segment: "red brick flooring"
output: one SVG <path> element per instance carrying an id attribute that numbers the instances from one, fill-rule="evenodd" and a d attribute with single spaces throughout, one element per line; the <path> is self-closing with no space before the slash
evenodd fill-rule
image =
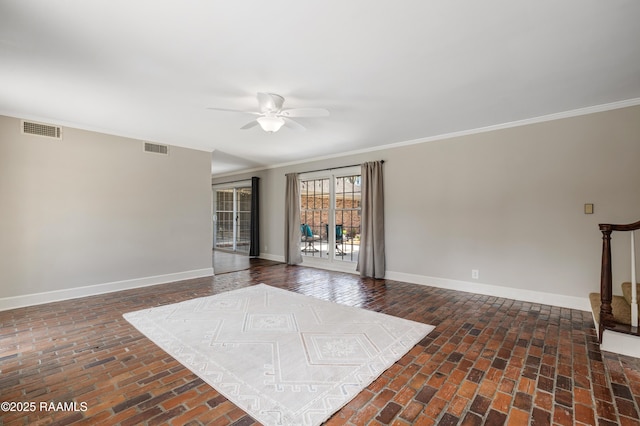
<path id="1" fill-rule="evenodd" d="M 33 412 L 27 403 L 23 412 L 0 412 L 0 423 L 5 425 L 84 424 L 252 425 L 256 422 L 204 382 L 149 341 L 121 317 L 125 312 L 206 296 L 262 282 L 315 297 L 436 325 L 435 330 L 328 421 L 327 425 L 484 425 L 570 425 L 575 424 L 640 425 L 640 360 L 599 351 L 590 313 L 542 305 L 391 281 L 362 280 L 357 276 L 302 267 L 291 267 L 261 261 L 247 270 L 204 278 L 0 312 L 0 400 L 37 404 Z M 77 411 L 40 410 L 40 403 L 77 402 Z"/>

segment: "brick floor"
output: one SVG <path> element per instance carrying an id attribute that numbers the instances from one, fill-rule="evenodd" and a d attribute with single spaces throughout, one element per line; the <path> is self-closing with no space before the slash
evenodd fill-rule
<path id="1" fill-rule="evenodd" d="M 0 423 L 7 425 L 84 424 L 255 425 L 253 419 L 140 334 L 121 315 L 126 312 L 214 294 L 262 282 L 315 297 L 436 325 L 433 332 L 326 422 L 330 425 L 549 425 L 597 424 L 608 425 L 640 425 L 640 360 L 604 352 L 599 349 L 590 313 L 544 305 L 384 280 L 370 280 L 347 274 L 261 262 L 246 270 L 204 278 L 0 312 L 0 400 L 27 403 L 73 402 L 86 404 L 86 410 L 66 411 L 40 410 L 17 412 L 0 412 Z"/>

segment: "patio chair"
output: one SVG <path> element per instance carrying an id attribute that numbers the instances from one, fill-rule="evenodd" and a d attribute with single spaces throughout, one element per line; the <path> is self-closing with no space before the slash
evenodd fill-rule
<path id="1" fill-rule="evenodd" d="M 321 241 L 321 237 L 313 234 L 311 227 L 307 224 L 301 224 L 301 241 L 305 243 L 305 247 L 300 251 L 305 252 L 319 252 L 319 250 L 315 248 L 315 241 Z"/>

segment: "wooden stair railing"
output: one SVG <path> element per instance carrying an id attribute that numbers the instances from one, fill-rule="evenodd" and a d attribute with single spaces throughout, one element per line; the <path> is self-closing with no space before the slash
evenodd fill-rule
<path id="1" fill-rule="evenodd" d="M 617 224 L 599 224 L 599 228 L 603 235 L 601 270 L 601 281 L 600 290 L 601 300 L 599 330 L 599 340 L 602 344 L 602 337 L 605 329 L 609 329 L 629 334 L 631 330 L 621 326 L 614 319 L 612 308 L 612 274 L 611 251 L 611 235 L 613 231 L 634 231 L 640 229 L 640 221 L 634 223 L 621 225 Z"/>

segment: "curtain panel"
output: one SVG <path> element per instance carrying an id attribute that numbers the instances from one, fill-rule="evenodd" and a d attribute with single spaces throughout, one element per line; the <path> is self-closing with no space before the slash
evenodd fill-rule
<path id="1" fill-rule="evenodd" d="M 301 240 L 300 219 L 300 187 L 297 173 L 291 173 L 286 175 L 285 208 L 285 222 L 284 233 L 285 231 L 284 242 L 285 262 L 290 265 L 295 265 L 303 262 L 300 245 Z"/>
<path id="2" fill-rule="evenodd" d="M 372 277 L 378 279 L 384 278 L 385 272 L 385 251 L 384 218 L 383 161 L 364 162 L 361 167 L 362 196 L 361 203 L 361 238 L 357 269 L 362 277 Z"/>
<path id="3" fill-rule="evenodd" d="M 256 257 L 260 256 L 260 241 L 259 234 L 260 236 L 259 223 L 259 177 L 251 177 L 251 209 L 250 232 L 250 247 L 249 256 Z"/>

